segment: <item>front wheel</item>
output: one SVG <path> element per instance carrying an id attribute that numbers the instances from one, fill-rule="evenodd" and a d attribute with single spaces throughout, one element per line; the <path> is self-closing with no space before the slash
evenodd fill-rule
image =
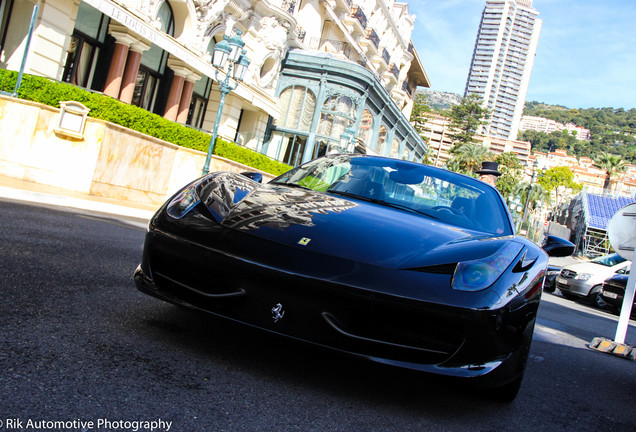
<path id="1" fill-rule="evenodd" d="M 515 399 L 519 392 L 523 379 L 523 375 L 509 383 L 499 387 L 488 389 L 488 395 L 490 399 L 501 402 L 511 402 Z"/>
<path id="2" fill-rule="evenodd" d="M 592 288 L 588 297 L 589 302 L 594 306 L 601 309 L 605 308 L 606 304 L 606 303 L 602 298 L 600 293 L 601 291 L 601 287 L 599 286 L 595 286 L 597 287 Z"/>

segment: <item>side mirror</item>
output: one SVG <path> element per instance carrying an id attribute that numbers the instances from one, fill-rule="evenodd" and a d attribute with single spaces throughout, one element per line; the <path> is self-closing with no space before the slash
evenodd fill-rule
<path id="1" fill-rule="evenodd" d="M 263 175 L 261 173 L 255 172 L 242 172 L 241 175 L 245 176 L 259 183 L 262 183 L 263 179 Z"/>
<path id="2" fill-rule="evenodd" d="M 550 256 L 555 257 L 562 257 L 571 255 L 575 249 L 575 245 L 568 241 L 559 237 L 548 235 L 545 239 L 542 245 L 542 249 Z"/>

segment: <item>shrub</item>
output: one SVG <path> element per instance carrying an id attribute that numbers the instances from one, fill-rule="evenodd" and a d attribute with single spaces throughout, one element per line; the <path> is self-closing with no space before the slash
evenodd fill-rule
<path id="1" fill-rule="evenodd" d="M 59 102 L 71 100 L 80 102 L 90 109 L 89 116 L 116 124 L 159 139 L 187 148 L 207 152 L 210 135 L 204 132 L 184 126 L 166 119 L 136 106 L 126 104 L 103 94 L 91 92 L 67 83 L 56 82 L 43 77 L 24 75 L 18 93 L 19 98 L 36 102 L 55 107 L 59 107 Z M 218 138 L 214 150 L 214 154 L 277 176 L 290 169 L 290 166 L 271 159 L 264 155 Z M 14 93 L 17 77 L 17 72 L 0 69 L 0 91 Z"/>

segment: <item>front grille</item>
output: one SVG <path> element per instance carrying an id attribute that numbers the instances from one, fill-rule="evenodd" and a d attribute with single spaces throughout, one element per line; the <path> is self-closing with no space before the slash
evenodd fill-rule
<path id="1" fill-rule="evenodd" d="M 464 312 L 399 298 L 329 281 L 321 278 L 307 278 L 270 265 L 264 266 L 252 261 L 161 236 L 156 238 L 148 253 L 149 264 L 156 284 L 160 289 L 185 302 L 209 311 L 259 327 L 320 344 L 373 357 L 398 359 L 422 364 L 443 362 L 451 356 L 463 345 L 465 337 L 471 326 L 474 311 Z M 336 318 L 343 330 L 359 337 L 353 339 L 337 332 L 322 319 L 323 312 Z M 280 302 L 285 309 L 285 318 L 274 325 L 270 309 Z"/>
<path id="2" fill-rule="evenodd" d="M 568 278 L 574 278 L 577 274 L 576 272 L 571 270 L 565 269 L 563 269 L 560 274 L 561 277 Z"/>

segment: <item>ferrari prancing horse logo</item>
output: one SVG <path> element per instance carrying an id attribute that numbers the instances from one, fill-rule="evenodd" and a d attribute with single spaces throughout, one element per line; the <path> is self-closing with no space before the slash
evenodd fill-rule
<path id="1" fill-rule="evenodd" d="M 281 303 L 279 303 L 271 309 L 272 315 L 272 317 L 275 323 L 282 319 L 285 313 L 285 312 Z"/>
<path id="2" fill-rule="evenodd" d="M 298 242 L 298 244 L 305 246 L 311 241 L 311 239 L 306 237 L 302 237 Z"/>

